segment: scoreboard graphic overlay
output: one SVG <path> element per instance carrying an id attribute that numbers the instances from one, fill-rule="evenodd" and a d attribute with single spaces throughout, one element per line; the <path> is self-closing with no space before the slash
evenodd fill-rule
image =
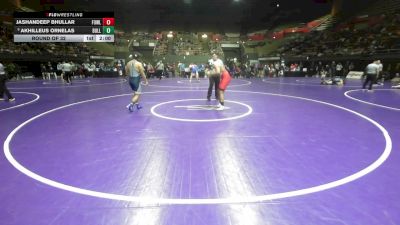
<path id="1" fill-rule="evenodd" d="M 14 42 L 114 42 L 114 27 L 115 21 L 113 12 L 14 12 Z"/>

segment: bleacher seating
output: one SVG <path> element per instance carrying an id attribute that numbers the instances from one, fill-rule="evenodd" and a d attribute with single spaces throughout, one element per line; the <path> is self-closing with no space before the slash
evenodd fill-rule
<path id="1" fill-rule="evenodd" d="M 355 55 L 369 55 L 383 53 L 389 53 L 400 52 L 400 14 L 392 14 L 388 15 L 383 15 L 364 17 L 357 17 L 348 19 L 345 23 L 340 24 L 334 28 L 322 32 L 314 31 L 306 35 L 301 36 L 281 47 L 271 55 L 290 56 L 332 56 Z"/>

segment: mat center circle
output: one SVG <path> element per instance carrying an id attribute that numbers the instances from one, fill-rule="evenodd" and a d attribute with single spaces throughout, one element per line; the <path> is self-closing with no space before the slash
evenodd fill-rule
<path id="1" fill-rule="evenodd" d="M 207 101 L 203 99 L 181 99 L 179 100 L 174 100 L 160 103 L 156 105 L 151 108 L 151 113 L 155 116 L 165 119 L 186 122 L 214 122 L 221 121 L 234 120 L 242 118 L 247 116 L 251 114 L 253 110 L 251 106 L 241 102 L 227 100 L 225 103 L 224 109 L 221 111 L 217 101 Z"/>

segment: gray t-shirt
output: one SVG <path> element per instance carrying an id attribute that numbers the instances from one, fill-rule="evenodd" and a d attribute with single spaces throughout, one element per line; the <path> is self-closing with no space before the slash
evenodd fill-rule
<path id="1" fill-rule="evenodd" d="M 164 68 L 164 64 L 162 62 L 158 62 L 160 63 L 157 63 L 156 68 L 156 70 L 162 70 L 163 72 Z"/>
<path id="2" fill-rule="evenodd" d="M 65 72 L 71 72 L 72 68 L 72 65 L 69 63 L 67 62 L 62 65 L 62 70 Z"/>
<path id="3" fill-rule="evenodd" d="M 3 75 L 5 75 L 5 72 L 3 64 L 0 63 L 0 76 Z"/>
<path id="4" fill-rule="evenodd" d="M 370 63 L 366 68 L 366 73 L 369 74 L 373 74 L 377 75 L 379 70 L 379 66 L 378 65 L 374 63 Z"/>

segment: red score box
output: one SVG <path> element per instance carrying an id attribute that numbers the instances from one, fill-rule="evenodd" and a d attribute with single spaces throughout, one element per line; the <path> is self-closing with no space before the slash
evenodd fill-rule
<path id="1" fill-rule="evenodd" d="M 114 18 L 103 18 L 103 24 L 101 25 L 106 26 L 114 26 L 115 20 L 114 22 Z"/>

